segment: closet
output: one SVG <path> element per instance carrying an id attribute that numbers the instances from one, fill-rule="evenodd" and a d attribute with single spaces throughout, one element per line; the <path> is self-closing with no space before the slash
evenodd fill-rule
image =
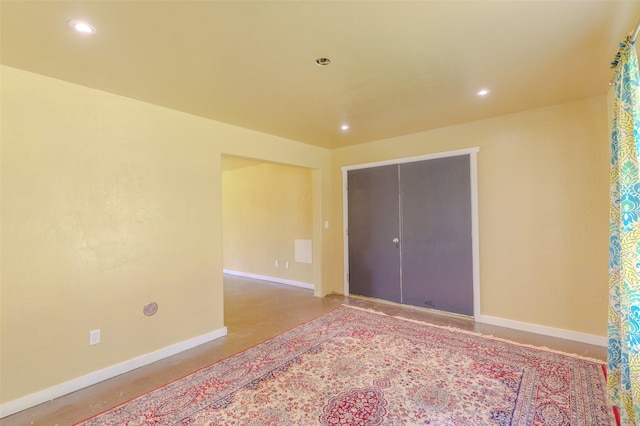
<path id="1" fill-rule="evenodd" d="M 474 281 L 470 154 L 346 170 L 347 190 L 348 288 L 349 293 L 410 305 L 435 309 L 470 316 L 474 315 Z"/>

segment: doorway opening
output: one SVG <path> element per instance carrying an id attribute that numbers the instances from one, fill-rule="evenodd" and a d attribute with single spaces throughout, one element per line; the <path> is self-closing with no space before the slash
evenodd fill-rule
<path id="1" fill-rule="evenodd" d="M 223 271 L 227 274 L 269 281 L 306 288 L 314 290 L 317 281 L 313 251 L 314 229 L 314 182 L 312 169 L 275 163 L 254 159 L 223 155 L 221 159 L 223 251 Z"/>

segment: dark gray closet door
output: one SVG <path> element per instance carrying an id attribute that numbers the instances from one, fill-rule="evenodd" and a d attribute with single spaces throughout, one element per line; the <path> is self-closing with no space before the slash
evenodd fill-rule
<path id="1" fill-rule="evenodd" d="M 464 155 L 404 164 L 400 165 L 400 175 L 402 223 L 402 303 L 473 316 L 473 281 L 470 170 L 469 155 Z"/>
<path id="2" fill-rule="evenodd" d="M 348 171 L 348 229 L 349 251 L 349 293 L 401 303 L 400 282 L 400 264 L 399 247 L 393 243 L 394 238 L 399 238 L 399 210 L 398 165 L 392 165 Z"/>

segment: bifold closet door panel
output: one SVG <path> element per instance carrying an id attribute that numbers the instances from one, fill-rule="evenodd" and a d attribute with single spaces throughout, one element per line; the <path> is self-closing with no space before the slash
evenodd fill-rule
<path id="1" fill-rule="evenodd" d="M 349 171 L 347 176 L 348 184 L 348 230 L 349 252 L 349 293 L 396 302 L 400 302 L 400 260 L 399 247 L 393 243 L 394 238 L 399 238 L 399 208 L 398 165 L 390 165 Z"/>
<path id="2" fill-rule="evenodd" d="M 470 169 L 469 155 L 462 155 L 400 165 L 402 248 L 402 303 L 473 316 L 473 280 Z"/>

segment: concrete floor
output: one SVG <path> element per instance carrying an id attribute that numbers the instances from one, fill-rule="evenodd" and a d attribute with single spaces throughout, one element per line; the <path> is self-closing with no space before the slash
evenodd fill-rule
<path id="1" fill-rule="evenodd" d="M 537 346 L 541 346 L 603 360 L 606 360 L 606 348 L 476 323 L 468 319 L 436 313 L 422 309 L 358 298 L 333 295 L 322 298 L 314 297 L 311 290 L 232 276 L 225 276 L 225 324 L 229 330 L 227 336 L 73 393 L 21 412 L 0 420 L 1 426 L 46 425 L 69 425 L 108 409 L 208 365 L 255 345 L 345 304 L 376 310 L 391 315 L 404 317 L 439 325 L 451 326 Z"/>

